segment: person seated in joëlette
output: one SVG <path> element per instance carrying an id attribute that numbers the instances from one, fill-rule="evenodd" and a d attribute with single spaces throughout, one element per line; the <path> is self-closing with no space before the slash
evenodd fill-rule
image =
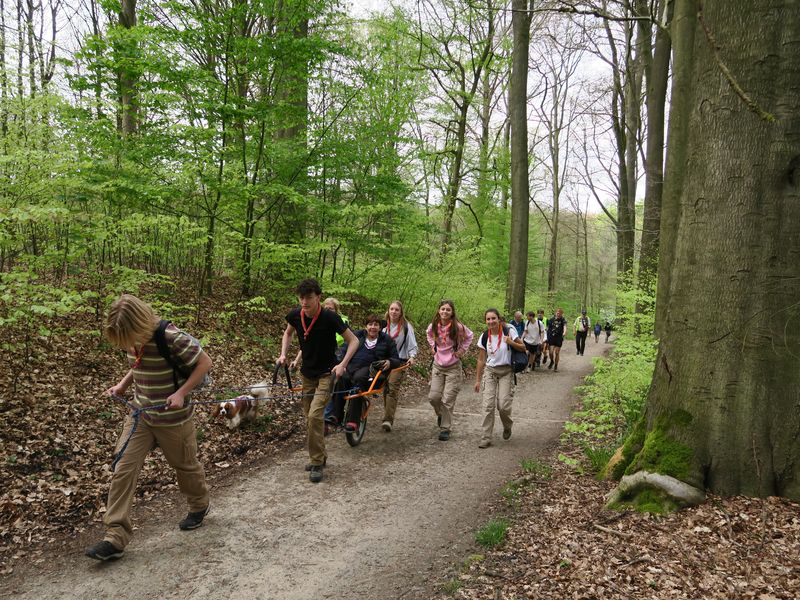
<path id="1" fill-rule="evenodd" d="M 380 371 L 381 380 L 385 380 L 390 370 L 402 365 L 395 342 L 391 337 L 381 330 L 381 320 L 379 316 L 372 314 L 365 319 L 365 329 L 356 331 L 355 335 L 359 343 L 358 348 L 347 366 L 347 375 L 350 380 L 350 386 L 362 391 L 369 389 L 373 377 Z M 355 431 L 362 412 L 363 398 L 355 398 L 350 401 L 345 421 L 345 431 Z M 334 418 L 340 421 L 344 406 L 344 394 L 338 393 L 335 398 Z M 382 381 L 377 381 L 375 388 L 377 390 Z"/>

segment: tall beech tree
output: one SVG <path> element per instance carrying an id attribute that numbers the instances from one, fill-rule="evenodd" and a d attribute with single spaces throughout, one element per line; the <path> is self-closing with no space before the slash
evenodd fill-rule
<path id="1" fill-rule="evenodd" d="M 524 308 L 528 261 L 529 223 L 528 137 L 527 122 L 527 95 L 528 63 L 531 19 L 532 13 L 527 10 L 528 0 L 512 0 L 512 7 L 514 11 L 512 18 L 513 37 L 511 87 L 509 94 L 510 126 L 512 213 L 508 281 L 506 299 L 506 307 L 510 310 Z"/>
<path id="2" fill-rule="evenodd" d="M 661 343 L 643 420 L 624 446 L 624 461 L 616 467 L 628 475 L 620 484 L 621 497 L 641 497 L 643 487 L 628 486 L 637 471 L 665 474 L 696 489 L 727 495 L 781 496 L 800 501 L 800 412 L 797 408 L 800 368 L 800 178 L 800 71 L 797 67 L 797 49 L 800 45 L 800 0 L 752 2 L 707 2 L 676 0 L 673 29 L 674 73 L 663 205 L 657 307 Z"/>

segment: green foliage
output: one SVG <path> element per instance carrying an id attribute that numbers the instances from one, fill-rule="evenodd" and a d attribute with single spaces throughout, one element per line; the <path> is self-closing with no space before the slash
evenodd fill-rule
<path id="1" fill-rule="evenodd" d="M 595 370 L 578 390 L 582 398 L 582 406 L 565 425 L 565 435 L 583 448 L 593 473 L 603 472 L 602 464 L 613 454 L 613 449 L 634 430 L 635 426 L 640 420 L 652 378 L 657 350 L 657 343 L 650 333 L 652 329 L 652 313 L 636 314 L 633 310 L 637 300 L 642 301 L 641 291 L 624 291 L 619 296 L 626 302 L 618 307 L 620 316 L 615 323 L 615 341 L 613 353 L 610 359 L 594 359 Z M 633 458 L 624 454 L 624 461 Z"/>
<path id="2" fill-rule="evenodd" d="M 587 445 L 583 447 L 584 454 L 589 462 L 590 471 L 600 477 L 604 475 L 606 466 L 612 457 L 615 451 L 615 448 L 607 446 L 597 446 Z"/>
<path id="3" fill-rule="evenodd" d="M 541 462 L 535 459 L 523 459 L 520 461 L 520 465 L 524 473 L 533 475 L 540 479 L 546 480 L 552 478 L 552 467 Z"/>
<path id="4" fill-rule="evenodd" d="M 455 595 L 459 591 L 463 584 L 459 579 L 454 577 L 441 584 L 441 588 L 443 592 L 448 594 Z"/>
<path id="5" fill-rule="evenodd" d="M 493 519 L 476 532 L 475 537 L 477 543 L 482 546 L 488 549 L 492 549 L 502 544 L 505 540 L 509 524 L 505 519 Z"/>

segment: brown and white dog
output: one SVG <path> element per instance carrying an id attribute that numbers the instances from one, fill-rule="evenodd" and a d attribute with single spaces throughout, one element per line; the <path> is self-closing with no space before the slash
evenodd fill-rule
<path id="1" fill-rule="evenodd" d="M 248 394 L 242 395 L 232 399 L 219 402 L 214 408 L 211 415 L 212 419 L 221 416 L 226 419 L 226 426 L 231 430 L 238 428 L 242 424 L 249 421 L 253 421 L 258 417 L 259 405 L 260 400 L 266 398 L 269 394 L 269 390 L 270 386 L 269 382 L 264 381 L 251 387 Z"/>

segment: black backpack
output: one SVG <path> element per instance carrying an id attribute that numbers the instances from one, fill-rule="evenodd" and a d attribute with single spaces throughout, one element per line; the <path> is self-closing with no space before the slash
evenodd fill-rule
<path id="1" fill-rule="evenodd" d="M 508 345 L 511 351 L 511 365 L 514 373 L 522 372 L 528 365 L 528 357 L 526 352 L 518 350 L 512 346 Z M 483 332 L 480 339 L 480 343 L 486 348 L 487 332 Z M 504 335 L 508 335 L 509 329 L 507 326 L 503 326 L 503 331 Z"/>
<path id="2" fill-rule="evenodd" d="M 175 360 L 166 341 L 165 332 L 166 328 L 172 323 L 167 320 L 160 320 L 159 324 L 154 333 L 153 337 L 160 355 L 172 369 L 174 387 L 176 391 L 179 389 L 178 380 L 178 373 L 185 380 L 190 376 L 194 369 L 194 365 L 190 367 L 182 364 Z M 196 389 L 209 385 L 211 380 L 207 373 L 201 382 L 196 387 Z M 199 341 L 187 333 L 183 332 L 186 335 L 195 343 L 199 345 Z"/>

